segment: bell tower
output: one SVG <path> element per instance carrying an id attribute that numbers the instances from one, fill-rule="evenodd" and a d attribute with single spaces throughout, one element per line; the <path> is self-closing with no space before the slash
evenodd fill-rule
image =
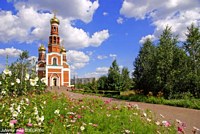
<path id="1" fill-rule="evenodd" d="M 51 28 L 49 39 L 48 48 L 48 53 L 55 52 L 60 53 L 60 39 L 58 29 L 59 23 L 60 23 L 58 19 L 57 19 L 55 14 L 54 13 L 54 17 L 50 20 Z"/>

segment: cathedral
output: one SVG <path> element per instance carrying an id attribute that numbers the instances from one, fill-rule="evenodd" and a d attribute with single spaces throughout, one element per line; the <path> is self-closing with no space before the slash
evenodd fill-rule
<path id="1" fill-rule="evenodd" d="M 59 30 L 58 29 L 60 21 L 56 18 L 56 17 L 54 14 L 54 16 L 50 21 L 51 28 L 50 33 L 48 45 L 48 51 L 46 54 L 46 49 L 44 45 L 41 45 L 38 49 L 39 56 L 38 57 L 37 68 L 36 66 L 39 79 L 40 78 L 46 78 L 46 82 L 47 86 L 63 86 L 67 87 L 70 86 L 70 68 L 67 62 L 66 53 L 66 49 L 62 46 L 60 44 Z"/>

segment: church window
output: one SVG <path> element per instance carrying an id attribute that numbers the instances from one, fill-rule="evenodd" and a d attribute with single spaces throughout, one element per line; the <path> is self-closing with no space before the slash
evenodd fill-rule
<path id="1" fill-rule="evenodd" d="M 57 59 L 55 58 L 53 58 L 53 65 L 57 65 Z"/>

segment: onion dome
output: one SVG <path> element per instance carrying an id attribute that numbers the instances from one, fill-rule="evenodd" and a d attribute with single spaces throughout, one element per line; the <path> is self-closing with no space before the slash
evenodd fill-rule
<path id="1" fill-rule="evenodd" d="M 66 50 L 62 45 L 61 49 L 61 53 L 64 52 L 66 52 Z"/>
<path id="2" fill-rule="evenodd" d="M 38 51 L 46 51 L 46 49 L 43 44 L 38 48 Z"/>
<path id="3" fill-rule="evenodd" d="M 50 21 L 51 24 L 55 23 L 60 24 L 59 19 L 57 19 L 55 15 L 54 16 Z"/>

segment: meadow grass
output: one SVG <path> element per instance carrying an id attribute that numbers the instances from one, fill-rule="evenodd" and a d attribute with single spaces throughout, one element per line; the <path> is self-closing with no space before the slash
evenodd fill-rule
<path id="1" fill-rule="evenodd" d="M 177 131 L 174 125 L 170 124 L 166 121 L 156 120 L 153 113 L 147 110 L 145 111 L 141 110 L 137 105 L 124 104 L 120 105 L 112 104 L 112 98 L 105 101 L 98 99 L 86 99 L 88 98 L 82 100 L 78 99 L 76 100 L 65 97 L 67 96 L 50 93 L 45 93 L 40 95 L 35 95 L 33 94 L 12 99 L 8 98 L 1 101 L 0 106 L 0 130 L 4 128 L 10 129 L 14 131 L 22 131 L 27 133 L 33 131 L 36 133 L 41 133 L 64 134 L 68 133 L 71 134 L 75 133 L 96 134 L 124 134 L 132 133 L 139 134 L 145 134 L 166 133 L 175 134 Z"/>

